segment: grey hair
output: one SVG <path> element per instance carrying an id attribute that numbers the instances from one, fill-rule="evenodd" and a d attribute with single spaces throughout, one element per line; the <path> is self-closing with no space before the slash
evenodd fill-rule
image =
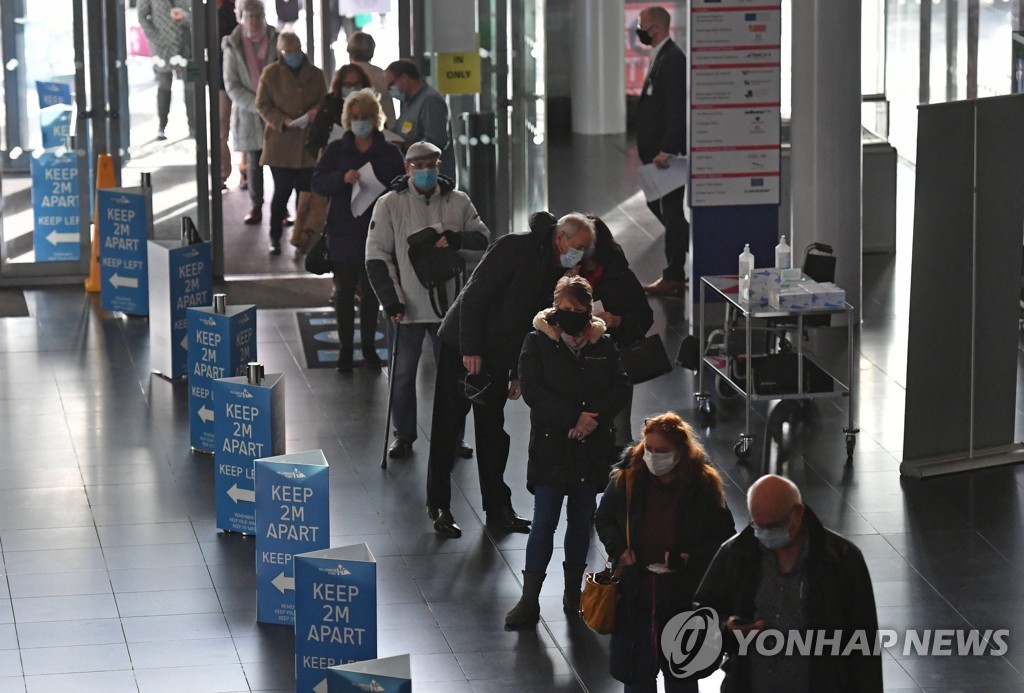
<path id="1" fill-rule="evenodd" d="M 557 225 L 558 229 L 563 233 L 566 240 L 573 238 L 578 233 L 585 230 L 590 232 L 592 239 L 596 238 L 596 231 L 592 220 L 584 214 L 577 212 L 573 212 L 563 216 L 558 220 Z"/>
<path id="2" fill-rule="evenodd" d="M 246 12 L 250 12 L 258 10 L 265 12 L 265 6 L 263 0 L 246 0 L 240 5 L 239 14 Z"/>

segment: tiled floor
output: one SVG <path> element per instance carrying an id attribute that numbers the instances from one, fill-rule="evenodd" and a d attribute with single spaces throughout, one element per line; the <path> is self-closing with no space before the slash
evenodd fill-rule
<path id="1" fill-rule="evenodd" d="M 0 691 L 205 691 L 292 690 L 293 642 L 288 628 L 255 624 L 253 541 L 214 529 L 212 460 L 189 452 L 186 387 L 150 374 L 146 321 L 112 317 L 76 288 L 27 290 L 32 317 L 0 320 L 0 654 Z M 621 687 L 607 676 L 606 641 L 561 613 L 558 579 L 544 585 L 542 625 L 534 631 L 512 634 L 501 629 L 503 614 L 517 599 L 526 536 L 495 536 L 484 530 L 474 463 L 459 462 L 453 511 L 466 531 L 460 540 L 442 540 L 431 531 L 423 506 L 429 408 L 421 407 L 422 436 L 411 459 L 378 469 L 387 390 L 384 376 L 363 370 L 343 377 L 330 370 L 306 370 L 293 311 L 259 312 L 259 361 L 287 378 L 287 445 L 289 452 L 322 447 L 331 465 L 332 546 L 366 541 L 379 560 L 379 655 L 412 653 L 416 691 L 615 691 Z M 850 536 L 865 552 L 874 582 L 883 627 L 1013 628 L 1024 614 L 1023 472 L 1015 467 L 919 482 L 900 479 L 897 469 L 902 437 L 909 247 L 912 172 L 901 173 L 901 254 L 865 258 L 865 320 L 859 336 L 857 419 L 863 431 L 851 466 L 844 463 L 841 408 L 830 402 L 815 404 L 807 418 L 786 425 L 764 459 L 759 444 L 750 462 L 737 462 L 730 452 L 741 424 L 740 409 L 723 402 L 717 424 L 703 431 L 705 443 L 726 479 L 728 499 L 739 526 L 747 521 L 743 491 L 764 470 L 780 470 L 796 480 L 827 525 Z M 618 235 L 642 280 L 657 276 L 661 252 L 657 227 L 635 192 L 635 156 L 622 138 L 580 138 L 552 149 L 552 209 L 559 214 L 575 207 L 601 213 Z M 938 658 L 885 654 L 885 683 L 891 689 L 1021 691 L 1024 651 L 1012 640 L 1004 658 Z M 693 416 L 693 374 L 678 370 L 636 390 L 633 419 L 670 408 Z M 524 486 L 528 410 L 518 401 L 506 409 L 513 440 L 508 476 L 518 511 L 529 513 L 532 500 Z M 658 299 L 656 326 L 673 352 L 687 327 L 682 299 Z M 433 368 L 428 359 L 421 368 L 421 402 L 430 402 Z M 816 338 L 816 345 L 844 344 L 841 333 Z M 603 560 L 595 541 L 590 564 Z M 768 411 L 759 408 L 758 433 Z"/>

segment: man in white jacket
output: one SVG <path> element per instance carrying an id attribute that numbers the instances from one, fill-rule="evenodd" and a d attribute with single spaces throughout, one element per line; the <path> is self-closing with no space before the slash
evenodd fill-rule
<path id="1" fill-rule="evenodd" d="M 389 457 L 397 459 L 407 457 L 417 436 L 416 375 L 425 336 L 429 336 L 436 364 L 440 348 L 437 332 L 443 315 L 435 310 L 436 300 L 432 303 L 430 292 L 419 280 L 410 258 L 409 237 L 430 227 L 437 235 L 436 247 L 460 250 L 485 250 L 490 233 L 468 196 L 455 189 L 452 180 L 439 175 L 440 149 L 427 142 L 418 142 L 409 147 L 405 156 L 406 174 L 392 183 L 391 190 L 377 201 L 371 220 L 366 247 L 366 264 L 368 276 L 386 314 L 398 325 L 396 341 L 397 355 L 392 376 L 395 380 L 392 413 L 396 437 L 389 450 Z M 449 301 L 454 301 L 457 289 L 454 280 L 445 287 Z M 471 450 L 463 444 L 460 455 L 471 456 Z"/>

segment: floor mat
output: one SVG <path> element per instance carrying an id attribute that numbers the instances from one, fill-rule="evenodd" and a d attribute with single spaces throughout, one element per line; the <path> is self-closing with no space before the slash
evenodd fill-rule
<path id="1" fill-rule="evenodd" d="M 320 309 L 322 310 L 300 311 L 296 312 L 307 368 L 330 368 L 335 366 L 338 358 L 339 345 L 335 315 L 332 309 Z M 387 361 L 388 355 L 385 333 L 386 323 L 380 316 L 374 340 L 377 352 L 381 359 Z M 361 335 L 357 310 L 354 337 L 354 366 L 359 367 L 363 365 L 361 350 Z"/>
<path id="2" fill-rule="evenodd" d="M 30 315 L 23 291 L 18 289 L 0 289 L 0 317 L 29 317 Z"/>

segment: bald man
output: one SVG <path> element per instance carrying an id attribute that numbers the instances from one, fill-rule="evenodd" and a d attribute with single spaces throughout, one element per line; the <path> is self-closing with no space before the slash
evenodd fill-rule
<path id="1" fill-rule="evenodd" d="M 736 693 L 768 691 L 835 691 L 868 692 L 883 691 L 881 657 L 873 649 L 878 624 L 871 582 L 862 554 L 851 542 L 824 528 L 810 508 L 803 504 L 798 486 L 783 477 L 769 474 L 757 480 L 749 489 L 747 501 L 752 523 L 722 546 L 707 571 L 695 596 L 695 604 L 715 609 L 723 629 L 726 677 L 721 690 Z M 833 642 L 821 640 L 823 650 L 810 656 L 786 655 L 786 649 L 774 656 L 757 652 L 757 633 L 767 630 L 798 634 L 801 638 L 811 631 L 825 631 L 830 637 L 838 631 L 836 650 L 840 653 L 863 637 L 866 647 L 851 648 L 851 655 L 833 656 Z M 776 639 L 765 637 L 770 650 Z M 745 655 L 741 643 L 747 643 Z"/>

